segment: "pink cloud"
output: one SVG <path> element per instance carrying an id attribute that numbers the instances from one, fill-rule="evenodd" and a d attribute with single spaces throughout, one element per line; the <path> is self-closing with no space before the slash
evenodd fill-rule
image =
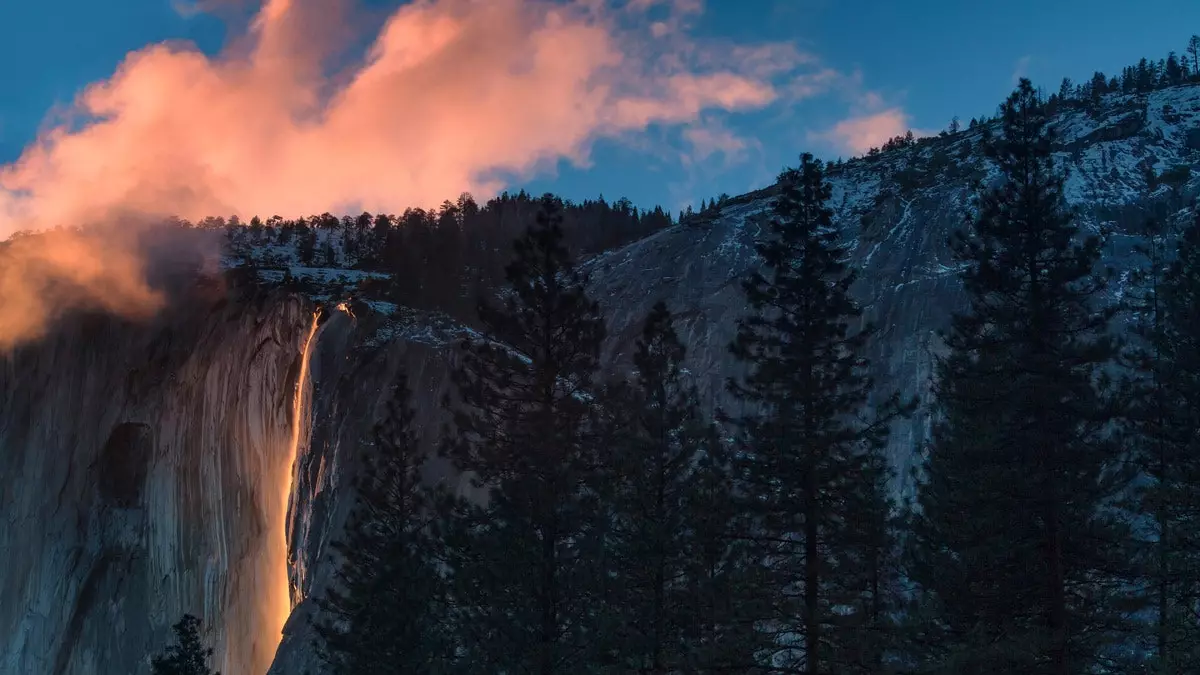
<path id="1" fill-rule="evenodd" d="M 903 135 L 910 129 L 908 116 L 900 108 L 890 108 L 877 113 L 853 117 L 839 122 L 827 131 L 812 134 L 812 139 L 830 141 L 847 150 L 857 154 L 864 153 L 873 147 L 880 147 L 888 140 L 898 135 Z"/>
<path id="2" fill-rule="evenodd" d="M 197 219 L 211 215 L 300 215 L 346 209 L 395 212 L 411 205 L 431 205 L 468 190 L 483 198 L 506 186 L 497 176 L 528 177 L 564 158 L 584 165 L 596 139 L 629 137 L 653 126 L 690 124 L 709 110 L 732 112 L 764 108 L 785 95 L 781 83 L 806 60 L 788 45 L 744 45 L 735 50 L 691 38 L 682 19 L 703 10 L 700 0 L 632 0 L 624 6 L 593 0 L 413 0 L 386 17 L 362 63 L 331 78 L 327 60 L 362 35 L 355 32 L 357 7 L 351 0 L 266 0 L 246 30 L 215 58 L 185 44 L 156 44 L 128 54 L 111 77 L 85 88 L 69 111 L 75 125 L 53 120 L 14 163 L 0 166 L 0 240 L 17 231 L 113 219 L 122 214 Z M 40 275 L 66 288 L 110 276 L 129 289 L 130 268 L 106 270 L 54 257 L 38 260 Z M 642 12 L 660 4 L 667 10 L 672 30 L 663 40 L 648 40 L 652 28 Z M 181 6 L 209 11 L 258 6 L 250 0 L 194 0 Z M 13 288 L 21 281 L 10 274 L 0 278 L 0 297 L 36 297 L 36 290 Z M 730 140 L 698 139 L 732 148 Z M 75 257 L 87 256 L 86 247 L 73 247 Z M 141 287 L 130 298 L 149 298 Z M 74 269 L 92 269 L 85 280 Z"/>
<path id="3" fill-rule="evenodd" d="M 691 147 L 692 151 L 690 155 L 685 155 L 685 163 L 700 163 L 718 154 L 723 156 L 726 164 L 736 163 L 745 157 L 747 149 L 755 142 L 739 136 L 720 124 L 710 122 L 686 128 L 683 132 L 684 137 Z"/>
<path id="4" fill-rule="evenodd" d="M 766 107 L 781 95 L 773 78 L 797 65 L 783 49 L 762 47 L 735 52 L 718 68 L 696 69 L 669 56 L 651 60 L 638 42 L 642 35 L 593 3 L 557 3 L 546 0 L 417 0 L 396 11 L 379 33 L 365 63 L 329 97 L 321 61 L 338 46 L 341 4 L 272 0 L 260 10 L 241 52 L 210 58 L 185 45 L 155 45 L 130 54 L 111 79 L 89 86 L 76 101 L 76 112 L 94 121 L 78 131 L 56 126 L 40 136 L 14 164 L 0 167 L 0 236 L 22 228 L 71 222 L 119 209 L 196 218 L 217 213 L 301 215 L 353 204 L 372 210 L 395 210 L 411 204 L 429 204 L 466 190 L 487 194 L 503 186 L 488 177 L 499 171 L 524 176 L 561 157 L 583 160 L 593 140 L 643 129 L 651 124 L 685 124 L 707 109 L 744 110 Z M 671 5 L 698 12 L 698 3 L 673 0 Z"/>

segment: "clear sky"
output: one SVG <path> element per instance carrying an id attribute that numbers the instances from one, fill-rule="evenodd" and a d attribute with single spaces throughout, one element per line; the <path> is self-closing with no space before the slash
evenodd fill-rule
<path id="1" fill-rule="evenodd" d="M 791 44 L 803 63 L 794 70 L 767 74 L 777 93 L 770 102 L 719 104 L 597 132 L 599 121 L 583 133 L 587 141 L 560 152 L 551 146 L 537 162 L 493 173 L 501 178 L 486 185 L 554 191 L 571 198 L 627 196 L 640 206 L 660 203 L 673 208 L 724 192 L 736 194 L 765 184 L 805 149 L 827 158 L 852 155 L 880 134 L 909 127 L 933 133 L 945 127 L 954 114 L 964 119 L 993 111 L 1021 74 L 1050 89 L 1063 77 L 1084 78 L 1097 68 L 1111 75 L 1143 56 L 1161 58 L 1169 50 L 1183 51 L 1189 35 L 1200 32 L 1200 2 L 1193 0 L 1018 0 L 994 3 L 941 0 L 707 0 L 699 13 L 698 0 L 610 0 L 616 2 L 676 4 L 689 44 L 709 44 L 708 57 L 689 64 L 686 69 L 711 68 L 730 45 Z M 110 79 L 126 55 L 167 39 L 189 41 L 210 57 L 226 49 L 227 36 L 244 34 L 252 7 L 218 16 L 180 10 L 179 0 L 42 0 L 26 2 L 0 0 L 0 164 L 16 162 L 52 110 L 61 110 L 89 83 Z M 364 1 L 379 20 L 400 3 Z M 539 106 L 589 105 L 546 98 Z M 365 46 L 375 37 L 369 29 L 353 38 Z M 101 152 L 126 152 L 128 140 Z M 549 131 L 563 122 L 543 122 Z M 206 0 L 234 4 L 249 0 Z"/>

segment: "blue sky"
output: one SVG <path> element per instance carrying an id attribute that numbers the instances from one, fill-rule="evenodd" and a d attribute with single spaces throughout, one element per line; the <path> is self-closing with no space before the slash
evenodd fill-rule
<path id="1" fill-rule="evenodd" d="M 1143 56 L 1161 58 L 1169 50 L 1182 51 L 1190 34 L 1200 31 L 1200 3 L 1193 0 L 1019 0 L 1002 3 L 966 3 L 959 1 L 709 0 L 695 27 L 696 34 L 749 42 L 789 40 L 828 67 L 856 80 L 856 95 L 874 95 L 882 107 L 902 110 L 913 128 L 935 131 L 944 127 L 954 114 L 964 119 L 992 111 L 1013 86 L 1015 75 L 1025 74 L 1044 87 L 1055 88 L 1063 75 L 1083 79 L 1099 68 L 1110 75 Z M 0 2 L 0 164 L 16 160 L 51 107 L 67 103 L 84 84 L 108 77 L 127 52 L 170 38 L 192 41 L 208 54 L 220 50 L 226 32 L 222 23 L 209 15 L 182 17 L 168 0 L 123 0 L 104 4 L 93 0 L 43 0 Z M 535 191 L 552 190 L 575 200 L 600 194 L 610 199 L 625 195 L 643 207 L 657 203 L 673 208 L 723 192 L 735 194 L 763 185 L 805 149 L 829 159 L 852 151 L 821 132 L 854 114 L 853 102 L 843 95 L 829 93 L 756 112 L 708 115 L 746 141 L 746 150 L 735 157 L 715 156 L 690 164 L 682 152 L 649 151 L 625 140 L 602 140 L 593 147 L 590 165 L 582 169 L 560 161 L 558 169 L 515 184 Z M 668 148 L 678 141 L 680 129 L 650 129 L 645 135 Z"/>

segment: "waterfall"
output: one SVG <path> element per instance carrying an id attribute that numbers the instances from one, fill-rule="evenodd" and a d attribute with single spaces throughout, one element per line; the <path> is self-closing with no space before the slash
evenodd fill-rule
<path id="1" fill-rule="evenodd" d="M 309 374 L 312 350 L 318 331 L 321 312 L 319 308 L 313 313 L 310 327 L 302 348 L 300 367 L 293 397 L 291 431 L 286 453 L 281 460 L 277 482 L 278 490 L 273 520 L 269 525 L 267 549 L 265 553 L 266 564 L 270 565 L 270 587 L 266 589 L 264 631 L 258 642 L 269 649 L 265 662 L 260 662 L 256 655 L 253 675 L 266 673 L 282 635 L 283 628 L 299 599 L 289 580 L 291 562 L 289 558 L 288 515 L 293 493 L 295 466 L 304 433 L 308 428 L 306 403 L 311 404 L 305 394 L 312 389 Z"/>

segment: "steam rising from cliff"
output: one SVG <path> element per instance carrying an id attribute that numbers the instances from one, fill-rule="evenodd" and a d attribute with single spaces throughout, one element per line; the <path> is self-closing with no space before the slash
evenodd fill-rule
<path id="1" fill-rule="evenodd" d="M 0 240 L 19 230 L 77 225 L 123 213 L 196 219 L 211 215 L 299 216 L 327 211 L 398 211 L 409 205 L 432 205 L 465 191 L 489 196 L 511 181 L 551 168 L 563 158 L 585 165 L 594 141 L 646 130 L 650 125 L 680 125 L 696 120 L 706 109 L 741 110 L 765 107 L 787 88 L 776 84 L 808 61 L 788 45 L 708 45 L 688 36 L 689 21 L 704 8 L 698 0 L 413 0 L 374 24 L 348 0 L 266 0 L 243 33 L 213 58 L 186 44 L 156 44 L 129 54 L 110 79 L 87 86 L 64 118 L 52 122 L 12 165 L 0 166 Z M 1 301 L 28 316 L 14 332 L 0 314 L 0 346 L 35 335 L 49 316 L 38 309 L 59 303 L 95 305 L 114 312 L 139 314 L 154 309 L 155 293 L 139 282 L 136 256 L 64 236 L 36 246 L 13 246 L 3 255 L 19 271 L 5 273 Z M 350 59 L 354 46 L 368 43 L 364 56 Z M 196 11 L 216 9 L 210 2 L 189 6 Z M 20 270 L 38 270 L 28 283 Z M 61 250 L 34 251 L 48 243 Z"/>
<path id="2" fill-rule="evenodd" d="M 146 317 L 161 306 L 164 297 L 147 283 L 143 267 L 144 261 L 128 247 L 105 238 L 101 232 L 85 233 L 57 230 L 37 237 L 22 236 L 0 246 L 0 353 L 43 334 L 49 324 L 60 312 L 72 307 L 87 306 L 134 318 Z"/>

